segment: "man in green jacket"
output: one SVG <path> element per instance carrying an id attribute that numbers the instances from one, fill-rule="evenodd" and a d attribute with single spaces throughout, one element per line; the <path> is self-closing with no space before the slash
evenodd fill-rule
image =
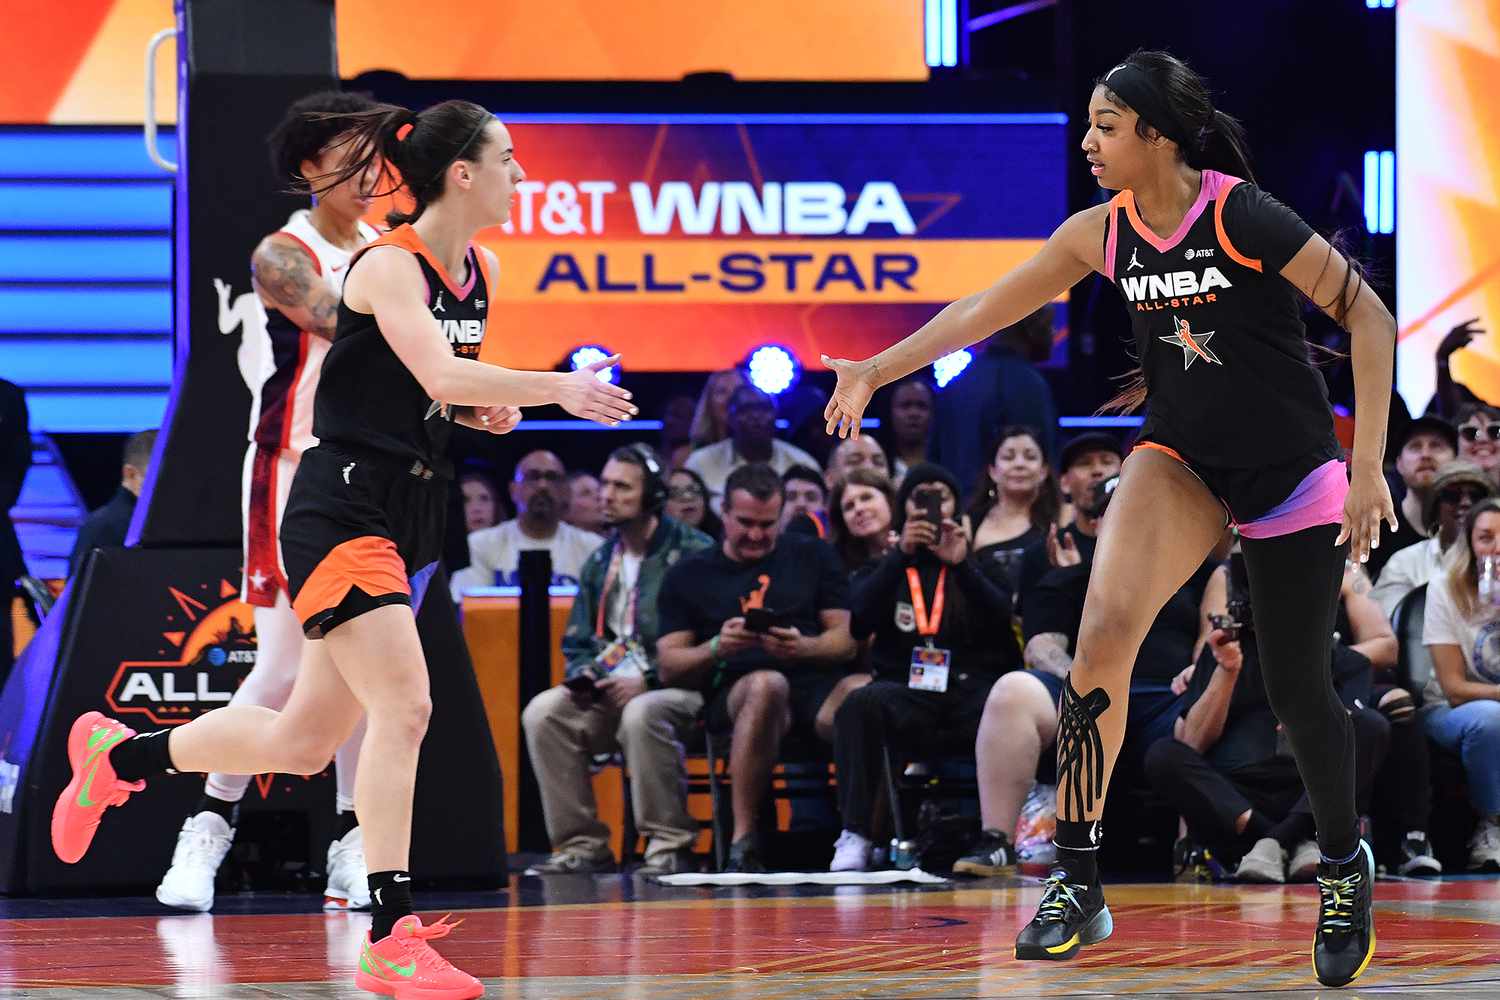
<path id="1" fill-rule="evenodd" d="M 632 805 L 638 828 L 648 838 L 643 873 L 665 875 L 691 866 L 690 848 L 697 836 L 697 823 L 687 814 L 681 737 L 704 706 L 701 691 L 662 686 L 657 670 L 658 593 L 666 571 L 684 556 L 714 544 L 706 535 L 661 513 L 667 492 L 660 465 L 645 446 L 617 448 L 602 470 L 601 487 L 610 537 L 586 560 L 561 647 L 567 662 L 565 683 L 540 694 L 526 706 L 521 719 L 541 795 L 553 855 L 525 872 L 536 875 L 598 872 L 613 867 L 608 826 L 599 820 L 590 781 L 590 763 L 593 756 L 622 750 L 631 774 Z"/>

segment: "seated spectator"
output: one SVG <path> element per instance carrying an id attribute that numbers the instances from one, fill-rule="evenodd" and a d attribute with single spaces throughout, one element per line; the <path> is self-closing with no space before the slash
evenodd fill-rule
<path id="1" fill-rule="evenodd" d="M 1500 487 L 1500 410 L 1482 403 L 1474 403 L 1461 406 L 1458 413 L 1458 458 L 1473 462 L 1482 468 L 1493 483 Z"/>
<path id="2" fill-rule="evenodd" d="M 1042 753 L 1054 745 L 1058 722 L 1058 700 L 1073 661 L 1093 557 L 1093 545 L 1062 549 L 1073 561 L 1046 571 L 1022 597 L 1025 670 L 1007 673 L 990 689 L 976 742 L 983 833 L 974 850 L 955 865 L 954 871 L 990 876 L 1009 869 L 1017 863 L 1012 839 L 1021 809 L 1031 789 Z M 1223 602 L 1208 593 L 1216 562 L 1209 560 L 1168 600 L 1145 636 L 1133 667 L 1127 707 L 1126 737 L 1112 779 L 1116 787 L 1127 784 L 1139 773 L 1147 746 L 1171 734 L 1180 699 L 1170 688 L 1173 678 L 1191 661 L 1207 633 L 1207 612 Z M 1096 484 L 1091 496 L 1080 500 L 1080 513 L 1095 522 L 1102 517 L 1117 478 Z"/>
<path id="3" fill-rule="evenodd" d="M 717 515 L 721 512 L 725 482 L 734 470 L 748 464 L 767 464 L 779 475 L 794 465 L 818 465 L 807 453 L 775 437 L 776 403 L 773 397 L 750 385 L 742 385 L 731 394 L 727 415 L 729 438 L 701 448 L 690 455 L 682 467 L 697 473 L 709 490 L 709 506 Z"/>
<path id="4" fill-rule="evenodd" d="M 740 368 L 729 368 L 710 374 L 698 399 L 690 427 L 690 442 L 694 448 L 706 447 L 724 440 L 729 436 L 728 411 L 730 400 L 735 390 L 748 383 Z"/>
<path id="5" fill-rule="evenodd" d="M 1416 588 L 1427 585 L 1438 573 L 1444 555 L 1459 537 L 1463 521 L 1474 505 L 1496 494 L 1495 486 L 1479 466 L 1465 460 L 1454 460 L 1441 467 L 1427 492 L 1427 498 L 1419 518 L 1424 531 L 1431 536 L 1394 554 L 1385 564 L 1370 594 L 1381 607 L 1387 619 L 1392 618 L 1403 599 Z"/>
<path id="6" fill-rule="evenodd" d="M 884 450 L 878 440 L 867 434 L 862 434 L 857 438 L 848 438 L 841 441 L 834 449 L 825 468 L 825 480 L 831 490 L 835 489 L 842 478 L 855 469 L 868 468 L 889 476 L 890 465 Z"/>
<path id="7" fill-rule="evenodd" d="M 1261 674 L 1253 630 L 1244 622 L 1239 629 L 1213 629 L 1193 671 L 1170 738 L 1155 742 L 1146 752 L 1146 771 L 1152 786 L 1184 816 L 1190 837 L 1227 863 L 1239 859 L 1234 876 L 1238 881 L 1272 883 L 1314 880 L 1320 858 L 1310 803 L 1283 730 L 1270 707 Z M 1386 754 L 1390 725 L 1380 712 L 1363 706 L 1371 687 L 1371 661 L 1358 648 L 1335 642 L 1333 652 L 1333 680 L 1342 700 L 1350 708 L 1354 727 L 1356 804 L 1362 814 L 1367 812 L 1374 775 Z M 1214 614 L 1227 614 L 1224 568 L 1216 571 L 1210 607 Z M 1367 642 L 1363 649 L 1394 660 L 1394 638 L 1388 630 Z M 1236 586 L 1236 618 L 1248 611 L 1248 602 L 1240 603 L 1241 586 Z"/>
<path id="8" fill-rule="evenodd" d="M 1462 756 L 1470 800 L 1481 818 L 1469 845 L 1468 868 L 1472 871 L 1500 871 L 1500 641 L 1500 627 L 1493 596 L 1500 587 L 1488 588 L 1481 600 L 1481 560 L 1500 555 L 1500 500 L 1489 498 L 1472 507 L 1459 537 L 1445 561 L 1443 571 L 1429 582 L 1422 639 L 1432 655 L 1434 671 L 1424 693 L 1422 719 L 1427 735 L 1443 748 Z"/>
<path id="9" fill-rule="evenodd" d="M 667 471 L 676 467 L 692 450 L 691 438 L 696 402 L 692 396 L 676 395 L 667 399 L 662 410 L 662 423 L 659 452 L 668 462 Z"/>
<path id="10" fill-rule="evenodd" d="M 973 359 L 967 369 L 944 388 L 937 401 L 936 419 L 943 432 L 934 439 L 932 458 L 955 473 L 961 483 L 973 483 L 990 457 L 986 449 L 988 432 L 995 427 L 1017 424 L 1035 427 L 1042 433 L 1045 453 L 1055 454 L 1057 412 L 1050 386 L 1035 366 L 1051 357 L 1054 307 L 1048 304 L 1017 323 L 994 334 L 983 346 L 972 349 Z"/>
<path id="11" fill-rule="evenodd" d="M 969 508 L 969 516 L 974 532 L 975 557 L 982 565 L 993 563 L 999 567 L 1012 594 L 1019 590 L 1022 560 L 1026 549 L 1045 540 L 1059 512 L 1060 490 L 1048 464 L 1040 433 L 1032 428 L 1012 426 L 1000 429 L 990 453 L 993 461 L 982 473 Z"/>
<path id="12" fill-rule="evenodd" d="M 569 492 L 563 521 L 581 530 L 598 535 L 606 529 L 600 480 L 586 470 L 576 470 L 568 473 Z"/>
<path id="13" fill-rule="evenodd" d="M 684 558 L 668 572 L 660 593 L 659 668 L 663 685 L 700 688 L 707 693 L 706 725 L 715 733 L 732 732 L 729 766 L 734 823 L 728 870 L 746 872 L 764 871 L 756 838 L 758 814 L 783 737 L 793 732 L 811 736 L 819 712 L 836 712 L 840 684 L 857 649 L 849 632 L 848 581 L 832 549 L 820 540 L 796 535 L 778 536 L 783 492 L 780 476 L 764 464 L 736 468 L 726 483 L 723 545 Z"/>
<path id="14" fill-rule="evenodd" d="M 1428 533 L 1422 519 L 1423 510 L 1428 501 L 1439 467 L 1453 460 L 1457 453 L 1457 432 L 1453 425 L 1436 417 L 1422 416 L 1410 422 L 1400 443 L 1395 467 L 1401 481 L 1390 483 L 1399 527 L 1394 533 L 1383 534 L 1379 548 L 1372 550 L 1364 567 L 1370 578 L 1378 581 L 1384 566 L 1398 552 L 1427 538 Z"/>
<path id="15" fill-rule="evenodd" d="M 1045 541 L 1033 544 L 1023 553 L 1016 595 L 1024 622 L 1026 596 L 1051 568 L 1074 565 L 1092 559 L 1098 527 L 1098 514 L 1091 509 L 1088 498 L 1094 496 L 1098 484 L 1118 476 L 1122 464 L 1123 452 L 1118 439 L 1109 434 L 1093 432 L 1080 435 L 1064 446 L 1059 465 L 1059 484 L 1068 497 L 1084 497 L 1085 503 L 1071 504 L 1066 519 L 1058 521 L 1059 527 L 1051 528 Z"/>
<path id="16" fill-rule="evenodd" d="M 894 523 L 894 511 L 898 509 L 895 490 L 890 480 L 883 472 L 871 467 L 858 467 L 837 481 L 832 494 L 830 514 L 834 544 L 846 572 L 853 574 L 866 565 L 882 557 L 891 547 L 891 536 Z"/>
<path id="17" fill-rule="evenodd" d="M 603 542 L 602 536 L 576 528 L 561 520 L 567 497 L 566 471 L 560 459 L 549 451 L 534 451 L 518 461 L 510 493 L 518 513 L 516 518 L 469 535 L 470 565 L 452 575 L 451 589 L 455 602 L 461 601 L 463 592 L 472 587 L 519 584 L 518 570 L 521 551 L 548 550 L 552 563 L 552 584 L 576 584 L 585 559 Z"/>
<path id="18" fill-rule="evenodd" d="M 922 374 L 914 374 L 897 381 L 891 388 L 889 398 L 889 428 L 887 432 L 893 468 L 892 477 L 898 488 L 909 468 L 928 461 L 934 423 L 936 392 L 931 382 Z"/>
<path id="19" fill-rule="evenodd" d="M 149 469 L 157 431 L 153 429 L 132 434 L 127 440 L 123 451 L 121 484 L 108 502 L 91 513 L 79 528 L 69 560 L 69 577 L 76 576 L 88 554 L 96 548 L 120 547 L 124 545 L 137 501 Z"/>
<path id="20" fill-rule="evenodd" d="M 1020 667 L 1019 651 L 1011 640 L 1010 597 L 1002 575 L 987 576 L 971 555 L 967 526 L 959 517 L 960 484 L 948 471 L 928 462 L 909 468 L 897 502 L 900 543 L 887 554 L 855 576 L 852 586 L 851 632 L 857 641 L 873 637 L 868 657 L 874 681 L 851 692 L 834 718 L 834 740 L 843 822 L 830 870 L 855 872 L 867 868 L 873 851 L 874 811 L 882 782 L 883 747 L 918 752 L 972 752 L 986 695 L 1001 673 Z"/>
<path id="21" fill-rule="evenodd" d="M 722 525 L 718 517 L 708 507 L 708 491 L 701 478 L 697 473 L 685 468 L 677 468 L 672 471 L 669 479 L 668 498 L 665 510 L 668 516 L 700 531 L 717 541 L 722 538 Z"/>
<path id="22" fill-rule="evenodd" d="M 590 782 L 591 757 L 620 750 L 629 769 L 632 807 L 637 826 L 647 840 L 643 873 L 665 874 L 689 870 L 698 825 L 686 811 L 685 774 L 681 742 L 704 705 L 698 689 L 664 686 L 657 669 L 658 597 L 666 571 L 684 557 L 713 545 L 707 536 L 660 513 L 667 489 L 659 463 L 641 446 L 616 449 L 602 470 L 603 506 L 611 534 L 585 562 L 561 647 L 567 662 L 565 683 L 539 694 L 521 715 L 553 853 L 547 860 L 528 869 L 526 874 L 564 874 L 610 869 L 609 828 L 599 820 Z"/>
<path id="23" fill-rule="evenodd" d="M 473 470 L 462 473 L 459 479 L 459 486 L 463 500 L 463 508 L 466 534 L 485 528 L 493 527 L 506 518 L 502 499 L 490 476 L 484 472 Z"/>
<path id="24" fill-rule="evenodd" d="M 782 531 L 795 530 L 808 532 L 825 539 L 829 533 L 828 501 L 827 488 L 821 473 L 815 466 L 793 466 L 782 475 L 785 498 L 782 514 Z"/>

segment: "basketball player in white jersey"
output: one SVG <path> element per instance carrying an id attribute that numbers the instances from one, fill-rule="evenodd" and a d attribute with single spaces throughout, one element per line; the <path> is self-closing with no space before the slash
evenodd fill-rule
<path id="1" fill-rule="evenodd" d="M 303 451 L 318 443 L 312 432 L 313 402 L 322 363 L 333 334 L 346 268 L 354 252 L 380 234 L 361 219 L 370 207 L 374 177 L 354 179 L 329 190 L 260 242 L 251 259 L 254 289 L 265 310 L 265 324 L 245 323 L 243 355 L 255 360 L 249 380 L 253 398 L 243 491 L 244 535 L 243 599 L 253 607 L 258 649 L 256 663 L 230 702 L 282 709 L 293 687 L 304 641 L 302 627 L 291 610 L 280 556 L 279 527 L 288 492 Z M 250 776 L 209 774 L 202 797 L 180 832 L 172 864 L 155 893 L 164 906 L 203 911 L 213 907 L 215 874 L 233 842 L 235 809 L 251 782 Z M 324 91 L 296 102 L 268 139 L 274 171 L 289 186 L 300 176 L 311 179 L 336 173 L 349 147 L 336 144 L 345 123 L 309 121 L 308 112 L 339 114 L 369 109 L 373 103 L 354 94 Z M 366 865 L 353 800 L 356 764 L 364 731 L 362 722 L 336 755 L 338 826 L 328 852 L 325 908 L 360 908 L 369 906 Z"/>

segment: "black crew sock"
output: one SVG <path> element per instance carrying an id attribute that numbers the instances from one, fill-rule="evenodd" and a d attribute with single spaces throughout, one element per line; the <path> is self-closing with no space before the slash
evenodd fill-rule
<path id="1" fill-rule="evenodd" d="M 200 798 L 197 806 L 194 811 L 194 815 L 200 814 L 204 812 L 212 812 L 222 817 L 230 827 L 234 827 L 236 818 L 238 803 L 226 801 L 215 797 L 205 792 Z"/>
<path id="2" fill-rule="evenodd" d="M 1311 813 L 1301 812 L 1293 812 L 1276 824 L 1269 834 L 1290 852 L 1302 843 L 1314 839 L 1316 835 L 1315 821 Z"/>
<path id="3" fill-rule="evenodd" d="M 1099 884 L 1097 858 L 1100 829 L 1099 821 L 1072 822 L 1058 819 L 1053 843 L 1057 847 L 1058 864 L 1067 871 L 1068 882 L 1090 886 Z"/>
<path id="4" fill-rule="evenodd" d="M 371 943 L 376 942 L 390 935 L 395 923 L 403 917 L 414 913 L 410 884 L 411 880 L 408 872 L 401 870 L 369 872 L 368 883 L 371 895 L 372 926 L 370 933 Z"/>
<path id="5" fill-rule="evenodd" d="M 358 819 L 354 810 L 336 812 L 335 839 L 341 839 L 358 826 Z"/>
<path id="6" fill-rule="evenodd" d="M 171 729 L 151 732 L 141 733 L 117 745 L 110 751 L 109 760 L 119 778 L 125 781 L 136 781 L 167 773 L 176 773 L 169 751 L 169 738 Z"/>

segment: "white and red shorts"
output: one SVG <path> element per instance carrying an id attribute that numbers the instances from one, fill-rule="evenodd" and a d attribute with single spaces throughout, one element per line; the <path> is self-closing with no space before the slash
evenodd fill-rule
<path id="1" fill-rule="evenodd" d="M 242 598 L 248 604 L 258 607 L 276 606 L 278 593 L 289 592 L 281 557 L 280 528 L 290 488 L 300 460 L 299 456 L 283 451 L 271 450 L 252 443 L 247 450 L 243 473 L 242 506 L 244 532 Z"/>

